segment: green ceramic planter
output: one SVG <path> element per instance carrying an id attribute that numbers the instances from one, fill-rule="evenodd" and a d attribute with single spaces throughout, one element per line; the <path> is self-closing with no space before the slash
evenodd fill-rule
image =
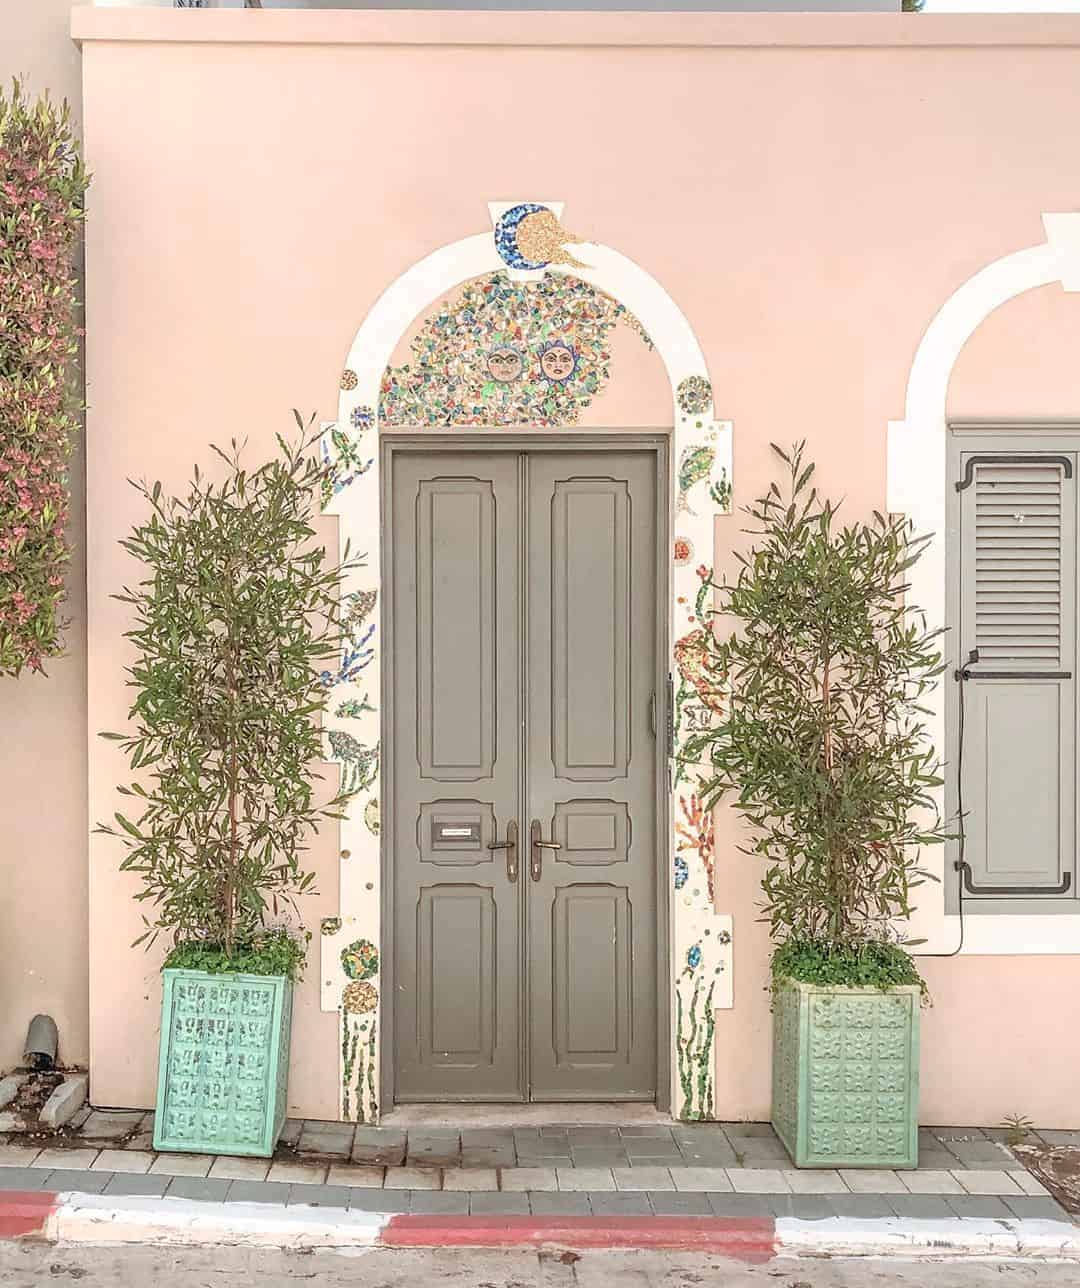
<path id="1" fill-rule="evenodd" d="M 271 1156 L 285 1121 L 293 984 L 284 976 L 262 976 L 170 969 L 163 971 L 164 985 L 154 1145 L 155 1150 L 262 1156 Z"/>
<path id="2" fill-rule="evenodd" d="M 797 1167 L 835 1167 L 916 1168 L 918 1160 L 918 1118 L 920 989 L 916 986 L 900 986 L 887 990 L 818 986 L 789 980 L 777 989 L 774 1004 L 772 1123 Z"/>

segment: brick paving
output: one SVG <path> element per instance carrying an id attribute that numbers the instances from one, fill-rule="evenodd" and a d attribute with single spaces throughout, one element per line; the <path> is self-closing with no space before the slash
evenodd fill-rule
<path id="1" fill-rule="evenodd" d="M 676 1215 L 947 1218 L 952 1217 L 1070 1219 L 1008 1146 L 1002 1131 L 952 1127 L 920 1129 L 920 1167 L 914 1171 L 846 1169 L 796 1170 L 769 1124 L 746 1123 L 627 1126 L 568 1124 L 497 1128 L 395 1128 L 290 1120 L 273 1160 L 152 1152 L 153 1115 L 94 1111 L 86 1114 L 75 1133 L 40 1148 L 15 1136 L 0 1144 L 0 1189 L 42 1189 L 123 1195 L 173 1196 L 190 1199 L 439 1214 L 596 1215 Z M 1028 1134 L 1032 1142 L 1075 1143 L 1080 1133 L 1051 1131 Z"/>

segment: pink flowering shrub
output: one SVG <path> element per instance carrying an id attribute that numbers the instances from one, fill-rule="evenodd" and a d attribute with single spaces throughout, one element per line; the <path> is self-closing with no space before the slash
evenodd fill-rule
<path id="1" fill-rule="evenodd" d="M 23 669 L 42 670 L 45 659 L 62 653 L 63 569 L 71 554 L 64 532 L 69 510 L 68 464 L 81 410 L 75 367 L 79 341 L 74 253 L 82 219 L 87 176 L 77 150 L 66 105 L 58 107 L 46 99 L 27 101 L 17 81 L 9 96 L 0 88 L 0 675 L 18 675 Z"/>

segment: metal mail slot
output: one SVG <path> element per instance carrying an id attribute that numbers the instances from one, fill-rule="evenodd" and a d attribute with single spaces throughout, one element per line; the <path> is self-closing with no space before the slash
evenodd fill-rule
<path id="1" fill-rule="evenodd" d="M 432 844 L 447 843 L 465 843 L 470 842 L 480 844 L 480 823 L 441 822 L 433 819 L 432 828 Z"/>

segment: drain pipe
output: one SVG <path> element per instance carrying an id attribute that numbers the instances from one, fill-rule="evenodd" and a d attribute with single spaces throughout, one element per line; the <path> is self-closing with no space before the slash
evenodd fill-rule
<path id="1" fill-rule="evenodd" d="M 37 1072 L 44 1072 L 53 1069 L 56 1063 L 58 1047 L 58 1028 L 52 1017 L 44 1014 L 38 1014 L 32 1020 L 29 1026 L 24 1049 L 24 1058 L 27 1066 Z"/>

